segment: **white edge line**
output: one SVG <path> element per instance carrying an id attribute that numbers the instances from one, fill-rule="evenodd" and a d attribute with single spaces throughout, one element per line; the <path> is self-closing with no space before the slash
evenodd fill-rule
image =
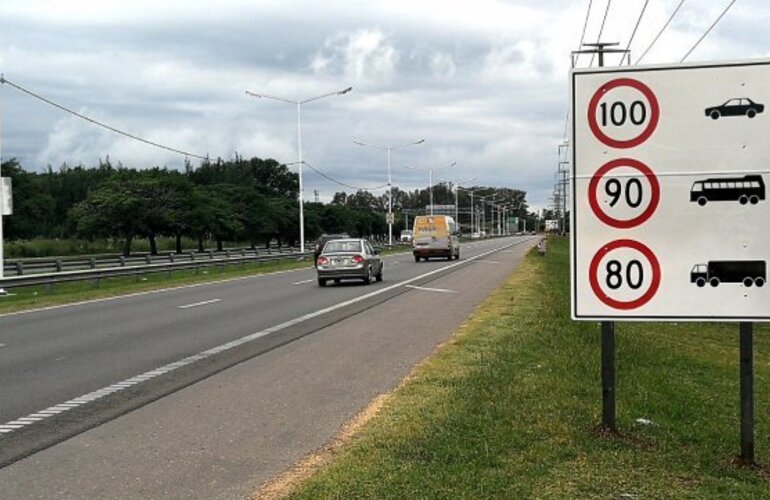
<path id="1" fill-rule="evenodd" d="M 400 287 L 409 287 L 411 283 L 418 280 L 473 261 L 518 244 L 527 240 L 520 240 L 472 257 L 453 263 L 389 286 L 304 315 L 229 342 L 174 362 L 87 394 L 53 406 L 0 425 L 0 436 L 30 425 L 44 419 L 70 410 L 123 390 L 138 383 L 149 380 L 200 360 L 290 327 L 316 317 L 384 293 Z"/>

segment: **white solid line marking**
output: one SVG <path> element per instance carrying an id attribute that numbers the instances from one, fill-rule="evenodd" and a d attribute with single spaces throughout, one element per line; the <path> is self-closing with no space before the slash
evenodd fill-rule
<path id="1" fill-rule="evenodd" d="M 372 292 L 368 293 L 304 315 L 229 342 L 155 369 L 95 391 L 4 424 L 0 424 L 0 435 L 7 434 L 31 424 L 89 403 L 123 390 L 128 387 L 151 379 L 230 349 L 285 329 L 308 320 L 395 289 L 401 287 L 418 288 L 410 284 L 416 281 L 458 266 L 469 263 L 491 254 L 518 244 L 523 241 L 517 241 L 464 260 L 453 263 Z M 423 288 L 432 291 L 442 291 L 450 293 L 457 293 L 447 290 Z"/>
<path id="2" fill-rule="evenodd" d="M 435 288 L 424 287 L 412 285 L 406 285 L 407 288 L 411 288 L 416 290 L 427 291 L 435 292 L 448 293 L 457 293 L 457 291 L 445 289 Z"/>
<path id="3" fill-rule="evenodd" d="M 483 260 L 476 260 L 477 263 L 494 264 L 500 264 L 500 262 L 499 261 Z"/>
<path id="4" fill-rule="evenodd" d="M 305 280 L 292 283 L 292 285 L 299 285 L 313 282 L 316 279 L 308 279 L 310 280 Z"/>
<path id="5" fill-rule="evenodd" d="M 204 301 L 196 303 L 180 306 L 178 306 L 178 308 L 183 309 L 191 308 L 200 306 L 205 305 L 216 303 L 221 301 L 221 299 L 211 299 L 213 300 Z"/>

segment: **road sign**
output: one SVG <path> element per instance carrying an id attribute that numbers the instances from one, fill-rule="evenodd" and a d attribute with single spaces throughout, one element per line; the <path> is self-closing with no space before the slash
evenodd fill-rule
<path id="1" fill-rule="evenodd" d="M 393 213 L 386 213 L 386 223 L 389 224 L 393 224 L 395 219 Z"/>
<path id="2" fill-rule="evenodd" d="M 581 320 L 703 320 L 770 321 L 770 287 L 766 273 L 770 257 L 770 203 L 766 196 L 766 185 L 770 180 L 770 109 L 770 60 L 708 64 L 580 69 L 572 71 L 572 205 L 571 229 L 572 317 Z"/>
<path id="3" fill-rule="evenodd" d="M 13 200 L 12 193 L 12 178 L 8 177 L 2 177 L 0 180 L 0 199 L 2 200 L 2 204 L 0 207 L 0 214 L 5 215 L 12 215 L 13 210 L 12 209 L 13 205 L 12 200 Z"/>

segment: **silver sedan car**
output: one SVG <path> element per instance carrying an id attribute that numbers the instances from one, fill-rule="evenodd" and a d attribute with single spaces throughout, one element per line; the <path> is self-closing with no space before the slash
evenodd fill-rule
<path id="1" fill-rule="evenodd" d="M 365 239 L 340 239 L 328 241 L 325 245 L 322 252 L 316 260 L 316 266 L 319 286 L 325 286 L 328 280 L 333 280 L 338 285 L 342 279 L 361 279 L 365 284 L 369 284 L 374 279 L 381 282 L 383 278 L 383 263 L 378 251 Z"/>

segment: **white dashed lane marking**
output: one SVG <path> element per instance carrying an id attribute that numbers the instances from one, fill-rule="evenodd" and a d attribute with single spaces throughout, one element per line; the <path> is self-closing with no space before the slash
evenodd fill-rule
<path id="1" fill-rule="evenodd" d="M 211 299 L 213 300 L 204 301 L 196 303 L 179 306 L 178 307 L 178 308 L 183 309 L 191 308 L 210 304 L 216 303 L 221 301 L 221 299 Z"/>
<path id="2" fill-rule="evenodd" d="M 456 291 L 452 290 L 436 288 L 423 287 L 411 285 L 407 285 L 404 287 L 411 288 L 417 290 L 434 292 L 447 293 L 457 293 Z"/>
<path id="3" fill-rule="evenodd" d="M 477 260 L 474 262 L 478 263 L 493 264 L 500 264 L 500 262 L 499 261 L 483 260 Z"/>
<path id="4" fill-rule="evenodd" d="M 299 285 L 313 282 L 316 279 L 308 279 L 310 280 L 305 280 L 292 283 L 292 285 Z"/>

